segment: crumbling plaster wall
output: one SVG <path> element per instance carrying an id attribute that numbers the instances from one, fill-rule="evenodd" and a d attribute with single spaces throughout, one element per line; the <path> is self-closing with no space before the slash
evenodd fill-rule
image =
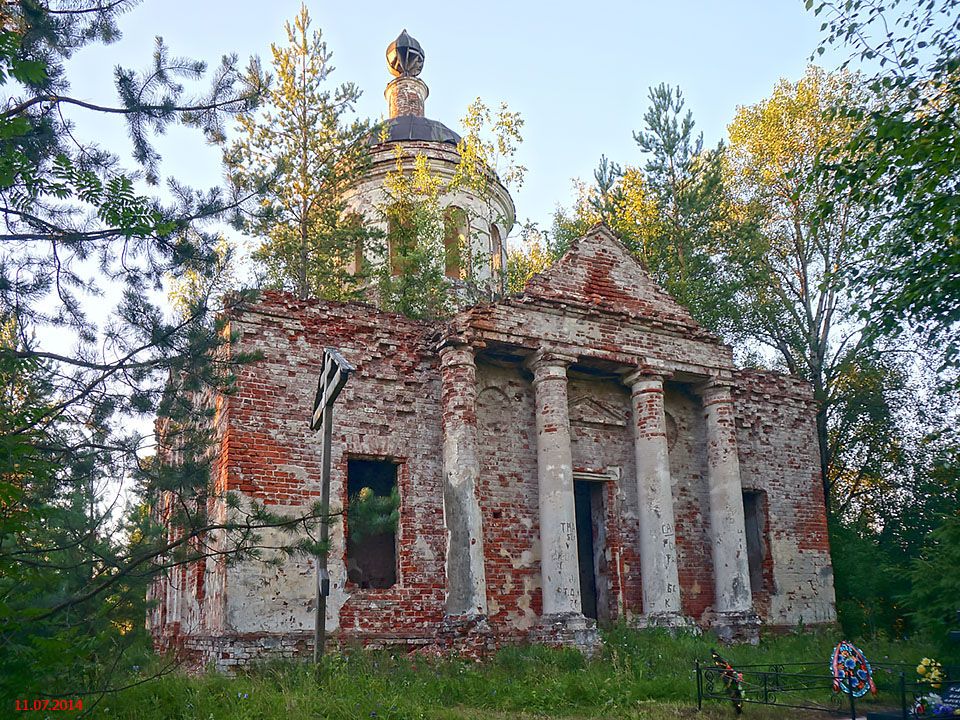
<path id="1" fill-rule="evenodd" d="M 346 470 L 350 457 L 395 461 L 401 501 L 398 535 L 398 581 L 393 588 L 361 590 L 347 581 L 343 516 L 331 526 L 330 593 L 325 626 L 347 638 L 352 634 L 391 637 L 422 633 L 423 627 L 442 620 L 445 585 L 444 570 L 445 542 L 440 464 L 439 379 L 435 356 L 425 350 L 430 326 L 354 304 L 302 302 L 282 294 L 266 293 L 260 303 L 249 308 L 234 325 L 242 351 L 262 353 L 262 359 L 240 370 L 236 393 L 229 398 L 231 419 L 227 439 L 229 488 L 278 512 L 301 510 L 320 499 L 321 436 L 308 429 L 324 346 L 335 346 L 358 369 L 337 402 L 331 460 L 331 510 L 346 507 Z M 226 631 L 240 633 L 309 631 L 313 626 L 315 578 L 310 560 L 291 557 L 278 566 L 250 560 L 228 568 Z M 284 539 L 281 530 L 263 533 L 265 544 Z"/>
<path id="2" fill-rule="evenodd" d="M 529 379 L 516 367 L 503 367 L 481 362 L 477 366 L 477 411 L 479 438 L 480 477 L 478 487 L 483 526 L 488 612 L 491 624 L 500 632 L 519 637 L 534 626 L 542 611 L 540 564 L 541 557 L 535 432 L 534 399 Z"/>
<path id="3" fill-rule="evenodd" d="M 734 395 L 737 412 L 737 435 L 743 487 L 766 492 L 769 564 L 766 575 L 771 586 L 761 599 L 767 624 L 777 626 L 832 622 L 836 620 L 834 587 L 825 509 L 819 469 L 819 458 L 810 385 L 798 379 L 773 373 L 744 370 L 738 372 Z"/>

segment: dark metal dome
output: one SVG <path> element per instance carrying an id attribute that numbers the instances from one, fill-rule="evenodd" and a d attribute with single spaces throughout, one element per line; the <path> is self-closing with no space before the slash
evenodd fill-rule
<path id="1" fill-rule="evenodd" d="M 419 116 L 404 115 L 387 120 L 384 125 L 385 133 L 379 133 L 372 138 L 372 144 L 378 144 L 383 142 L 424 141 L 446 143 L 456 146 L 461 140 L 460 136 L 440 122 Z"/>

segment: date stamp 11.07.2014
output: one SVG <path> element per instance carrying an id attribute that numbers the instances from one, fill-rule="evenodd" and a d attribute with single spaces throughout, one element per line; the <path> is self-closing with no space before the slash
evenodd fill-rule
<path id="1" fill-rule="evenodd" d="M 83 699 L 23 699 L 19 698 L 14 701 L 14 710 L 21 712 L 65 711 L 83 711 Z"/>

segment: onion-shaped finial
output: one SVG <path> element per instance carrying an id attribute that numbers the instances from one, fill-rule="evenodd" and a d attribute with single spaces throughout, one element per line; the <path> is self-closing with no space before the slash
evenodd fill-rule
<path id="1" fill-rule="evenodd" d="M 422 70 L 425 57 L 424 51 L 418 41 L 409 35 L 405 28 L 397 39 L 390 44 L 386 51 L 387 63 L 391 73 L 396 77 L 405 76 L 418 76 Z"/>

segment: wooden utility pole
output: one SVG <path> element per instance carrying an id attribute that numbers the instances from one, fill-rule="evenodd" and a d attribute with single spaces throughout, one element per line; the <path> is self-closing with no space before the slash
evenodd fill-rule
<path id="1" fill-rule="evenodd" d="M 320 542 L 321 551 L 317 558 L 316 609 L 314 635 L 314 663 L 318 663 L 323 656 L 326 636 L 325 624 L 326 600 L 329 594 L 328 553 L 331 450 L 333 410 L 334 403 L 355 368 L 335 349 L 326 347 L 315 397 L 311 429 L 316 430 L 322 427 L 321 498 Z"/>

